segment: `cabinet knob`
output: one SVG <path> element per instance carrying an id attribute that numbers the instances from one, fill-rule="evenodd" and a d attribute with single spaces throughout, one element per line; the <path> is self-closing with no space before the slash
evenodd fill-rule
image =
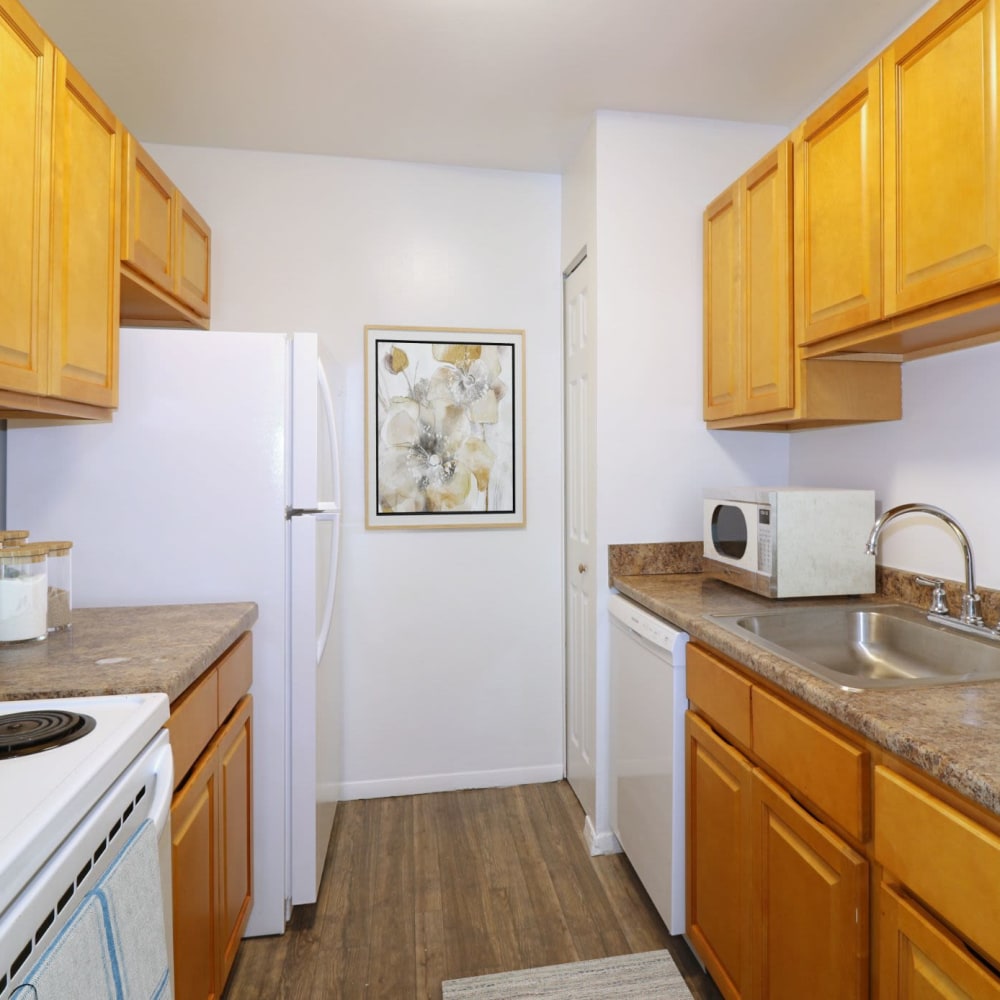
<path id="1" fill-rule="evenodd" d="M 578 571 L 581 575 L 587 571 L 587 565 L 581 562 L 578 566 Z"/>

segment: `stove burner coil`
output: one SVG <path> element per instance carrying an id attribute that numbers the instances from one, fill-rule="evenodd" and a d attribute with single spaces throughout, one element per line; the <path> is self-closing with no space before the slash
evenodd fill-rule
<path id="1" fill-rule="evenodd" d="M 39 710 L 0 715 L 0 759 L 23 756 L 48 750 L 73 742 L 93 730 L 97 724 L 92 717 L 74 712 L 58 710 Z"/>

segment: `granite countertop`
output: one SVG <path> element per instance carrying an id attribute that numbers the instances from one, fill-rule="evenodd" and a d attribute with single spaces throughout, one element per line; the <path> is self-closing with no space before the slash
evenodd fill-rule
<path id="1" fill-rule="evenodd" d="M 745 667 L 829 715 L 995 813 L 1000 814 L 1000 681 L 947 685 L 913 689 L 846 691 L 817 677 L 777 655 L 746 641 L 707 620 L 704 615 L 773 610 L 776 603 L 696 573 L 676 573 L 657 575 L 612 575 L 611 584 L 622 593 Z M 781 601 L 782 606 L 844 602 L 843 597 L 814 600 Z M 858 603 L 893 600 L 884 596 L 854 599 Z"/>
<path id="2" fill-rule="evenodd" d="M 257 604 L 251 602 L 237 603 L 74 609 L 71 629 L 50 634 L 44 641 L 0 646 L 0 701 L 165 691 L 172 702 L 194 681 L 258 618 Z"/>

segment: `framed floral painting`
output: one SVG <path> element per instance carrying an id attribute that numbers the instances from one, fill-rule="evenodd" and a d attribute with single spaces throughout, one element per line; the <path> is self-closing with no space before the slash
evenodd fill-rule
<path id="1" fill-rule="evenodd" d="M 366 326 L 365 331 L 366 447 L 366 527 L 508 527 L 524 525 L 524 331 Z"/>

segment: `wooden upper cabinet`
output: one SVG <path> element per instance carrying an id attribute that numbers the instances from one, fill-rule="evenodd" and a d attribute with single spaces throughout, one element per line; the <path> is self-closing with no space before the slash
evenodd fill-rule
<path id="1" fill-rule="evenodd" d="M 744 289 L 745 315 L 743 380 L 744 412 L 751 414 L 787 409 L 794 405 L 793 361 L 794 357 L 791 323 L 792 299 L 791 274 L 791 211 L 792 187 L 790 145 L 787 141 L 780 144 L 748 172 L 743 181 L 745 188 L 744 213 Z"/>
<path id="2" fill-rule="evenodd" d="M 811 344 L 841 332 L 877 321 L 882 316 L 882 161 L 881 138 L 881 66 L 877 60 L 855 77 L 800 125 L 794 134 L 794 225 L 795 319 L 797 344 Z"/>
<path id="3" fill-rule="evenodd" d="M 998 161 L 997 57 L 998 47 L 997 0 L 941 0 L 888 47 L 883 56 L 885 167 L 885 311 L 889 316 L 1000 281 L 1000 165 Z"/>
<path id="4" fill-rule="evenodd" d="M 136 268 L 151 282 L 169 294 L 174 288 L 175 206 L 175 190 L 170 179 L 138 142 L 130 132 L 125 134 L 123 146 L 123 181 L 125 205 L 122 230 L 122 261 Z"/>
<path id="5" fill-rule="evenodd" d="M 168 326 L 173 325 L 207 328 L 210 311 L 210 278 L 211 232 L 207 224 L 133 135 L 126 134 L 123 145 L 122 174 L 124 209 L 122 218 L 121 291 L 121 320 L 123 324 Z"/>
<path id="6" fill-rule="evenodd" d="M 736 416 L 741 413 L 742 355 L 742 311 L 740 294 L 742 258 L 741 241 L 742 227 L 740 219 L 742 210 L 741 185 L 734 184 L 708 206 L 703 217 L 704 248 L 704 419 L 711 420 Z"/>
<path id="7" fill-rule="evenodd" d="M 708 207 L 704 214 L 704 419 L 715 420 L 791 408 L 794 404 L 793 347 L 791 335 L 791 182 L 789 144 L 784 141 Z"/>
<path id="8" fill-rule="evenodd" d="M 117 118 L 61 53 L 57 53 L 54 110 L 54 149 L 53 243 L 51 249 L 49 329 L 49 395 L 102 407 L 117 406 L 118 299 L 120 134 Z"/>
<path id="9" fill-rule="evenodd" d="M 208 317 L 210 313 L 211 232 L 209 226 L 184 196 L 178 190 L 176 200 L 176 214 L 177 248 L 174 293 L 185 304 L 201 316 Z"/>
<path id="10" fill-rule="evenodd" d="M 805 361 L 793 332 L 793 161 L 791 141 L 783 141 L 706 208 L 704 220 L 704 419 L 715 428 L 785 428 L 896 419 L 901 416 L 901 382 L 898 361 L 871 363 L 852 360 Z"/>
<path id="11" fill-rule="evenodd" d="M 0 0 L 0 93 L 4 96 L 0 121 L 0 258 L 3 262 L 3 279 L 0 283 L 0 416 L 106 417 L 117 401 L 119 174 L 120 144 L 118 120 L 49 40 L 17 0 Z"/>
<path id="12" fill-rule="evenodd" d="M 44 346 L 47 317 L 47 272 L 51 178 L 51 128 L 54 50 L 47 37 L 18 3 L 0 3 L 0 94 L 4 95 L 3 112 L 0 116 L 0 181 L 0 258 L 3 262 L 3 279 L 0 283 L 0 387 L 34 394 L 45 392 Z"/>

